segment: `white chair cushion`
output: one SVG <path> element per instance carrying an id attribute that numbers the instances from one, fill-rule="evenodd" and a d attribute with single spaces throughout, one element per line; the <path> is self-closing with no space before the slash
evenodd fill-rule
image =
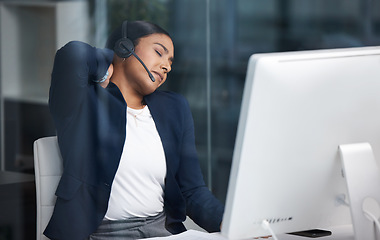
<path id="1" fill-rule="evenodd" d="M 49 221 L 53 211 L 56 199 L 55 192 L 63 171 L 63 166 L 60 151 L 58 146 L 57 137 L 47 137 L 38 139 L 34 143 L 34 160 L 35 174 L 36 192 L 37 214 L 37 240 L 49 239 L 42 234 Z"/>

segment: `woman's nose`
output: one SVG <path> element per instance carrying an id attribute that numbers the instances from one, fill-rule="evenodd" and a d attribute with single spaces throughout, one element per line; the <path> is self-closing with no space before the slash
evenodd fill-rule
<path id="1" fill-rule="evenodd" d="M 165 72 L 165 73 L 169 73 L 171 70 L 171 65 L 169 61 L 165 62 L 164 62 L 161 67 Z"/>

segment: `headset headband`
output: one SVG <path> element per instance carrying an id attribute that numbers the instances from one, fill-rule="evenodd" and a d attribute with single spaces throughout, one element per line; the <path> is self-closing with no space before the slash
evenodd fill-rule
<path id="1" fill-rule="evenodd" d="M 127 26 L 128 22 L 129 21 L 125 20 L 122 25 L 122 36 L 123 40 L 125 38 L 127 38 Z"/>

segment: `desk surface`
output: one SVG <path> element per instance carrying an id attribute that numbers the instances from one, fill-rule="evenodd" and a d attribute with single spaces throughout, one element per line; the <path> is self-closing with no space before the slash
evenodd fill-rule
<path id="1" fill-rule="evenodd" d="M 332 229 L 331 230 L 333 234 L 330 236 L 317 238 L 313 238 L 303 237 L 286 234 L 280 234 L 276 237 L 280 240 L 308 240 L 312 239 L 321 240 L 355 240 L 353 234 L 353 230 L 351 225 L 341 227 Z M 167 237 L 150 238 L 150 240 L 185 240 L 183 239 L 190 240 L 230 240 L 218 233 L 207 233 L 199 231 L 194 230 L 190 230 L 180 234 Z M 268 238 L 256 238 L 262 240 L 272 240 L 275 238 L 272 237 Z"/>
<path id="2" fill-rule="evenodd" d="M 19 183 L 29 182 L 33 182 L 34 180 L 35 179 L 33 174 L 28 174 L 15 172 L 5 171 L 0 171 L 0 185 L 12 184 Z"/>
<path id="3" fill-rule="evenodd" d="M 5 236 L 6 239 L 20 240 L 25 239 L 32 239 L 31 236 L 36 236 L 36 199 L 34 175 L 15 172 L 4 171 L 0 171 L 0 226 L 2 226 L 0 237 L 0 239 L 4 239 L 1 236 Z M 7 237 L 9 233 L 9 239 Z"/>

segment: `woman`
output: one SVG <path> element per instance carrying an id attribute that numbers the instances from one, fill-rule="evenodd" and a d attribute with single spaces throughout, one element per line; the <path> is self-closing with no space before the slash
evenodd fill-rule
<path id="1" fill-rule="evenodd" d="M 182 223 L 187 215 L 209 232 L 219 231 L 224 208 L 205 186 L 198 161 L 194 141 L 193 121 L 188 104 L 183 97 L 174 93 L 155 90 L 166 81 L 174 56 L 174 45 L 168 33 L 156 25 L 140 21 L 123 23 L 109 38 L 106 49 L 98 49 L 81 42 L 70 42 L 57 51 L 54 63 L 49 101 L 49 106 L 56 126 L 58 141 L 64 163 L 64 171 L 56 192 L 57 200 L 52 217 L 45 231 L 45 235 L 53 239 L 135 239 L 176 234 L 186 230 Z"/>

